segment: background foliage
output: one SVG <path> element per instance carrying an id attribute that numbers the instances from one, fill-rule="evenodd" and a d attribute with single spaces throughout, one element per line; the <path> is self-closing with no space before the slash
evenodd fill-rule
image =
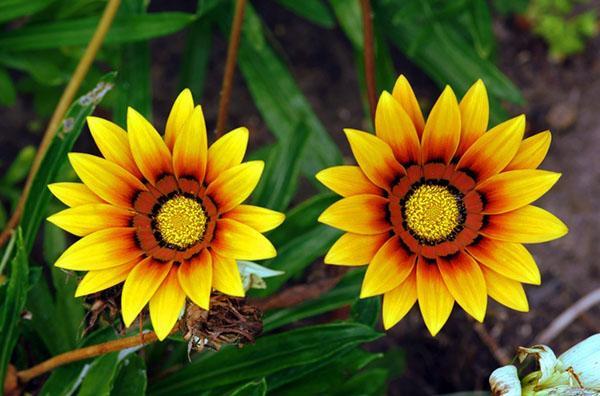
<path id="1" fill-rule="evenodd" d="M 76 180 L 73 172 L 66 164 L 66 155 L 84 132 L 84 119 L 99 106 L 102 113 L 111 112 L 116 123 L 124 125 L 126 106 L 132 106 L 149 118 L 166 108 L 153 109 L 152 64 L 151 40 L 177 33 L 187 41 L 178 70 L 179 87 L 190 87 L 200 103 L 218 101 L 203 95 L 214 40 L 229 33 L 232 10 L 232 1 L 199 0 L 195 12 L 149 11 L 147 0 L 124 0 L 101 51 L 80 92 L 81 96 L 71 107 L 36 176 L 19 229 L 4 248 L 0 266 L 0 384 L 9 361 L 21 369 L 65 351 L 119 337 L 109 324 L 100 322 L 83 336 L 84 321 L 89 304 L 73 297 L 78 275 L 55 269 L 52 264 L 69 243 L 69 237 L 43 219 L 61 208 L 45 187 L 50 182 Z M 323 394 L 384 394 L 387 382 L 400 374 L 404 365 L 401 350 L 378 353 L 361 346 L 382 336 L 378 323 L 379 299 L 356 301 L 363 273 L 359 270 L 347 273 L 336 287 L 317 298 L 290 308 L 267 311 L 264 320 L 264 333 L 255 344 L 239 349 L 234 347 L 194 354 L 188 363 L 187 346 L 180 338 L 149 346 L 142 352 L 128 350 L 58 368 L 48 377 L 29 386 L 43 395 L 164 395 L 168 394 L 261 395 L 267 393 L 287 395 Z M 305 281 L 308 268 L 323 255 L 340 233 L 316 222 L 319 213 L 335 199 L 314 180 L 315 171 L 343 162 L 342 153 L 322 123 L 299 86 L 285 52 L 252 4 L 247 6 L 238 61 L 239 73 L 275 142 L 260 147 L 249 156 L 267 160 L 267 168 L 251 201 L 287 213 L 287 222 L 269 235 L 280 255 L 262 264 L 286 273 L 268 280 L 266 289 L 253 292 L 253 297 L 268 297 L 290 284 Z M 556 18 L 539 0 L 502 2 L 495 8 L 480 0 L 403 0 L 377 0 L 373 2 L 376 36 L 378 90 L 390 90 L 397 75 L 392 54 L 399 51 L 439 85 L 450 84 L 460 96 L 478 78 L 485 80 L 493 107 L 492 124 L 506 117 L 502 103 L 524 103 L 518 88 L 496 67 L 496 44 L 492 28 L 492 12 L 523 12 L 535 21 L 552 16 L 554 23 L 577 24 L 575 37 L 548 37 L 544 22 L 535 23 L 538 33 L 549 40 L 553 56 L 561 57 L 581 48 L 584 36 L 593 34 L 590 21 L 568 22 L 563 12 Z M 0 0 L 0 105 L 11 107 L 18 96 L 28 97 L 38 117 L 29 127 L 38 132 L 55 106 L 97 24 L 105 0 Z M 363 81 L 361 14 L 357 0 L 272 0 L 300 17 L 326 29 L 341 29 L 354 52 L 358 80 Z M 27 145 L 9 163 L 2 157 L 0 225 L 4 224 L 15 205 L 36 149 Z M 348 318 L 334 323 L 318 324 L 322 315 L 350 305 Z M 308 200 L 300 185 L 310 183 L 317 194 Z M 361 82 L 363 102 L 366 110 L 365 89 Z"/>

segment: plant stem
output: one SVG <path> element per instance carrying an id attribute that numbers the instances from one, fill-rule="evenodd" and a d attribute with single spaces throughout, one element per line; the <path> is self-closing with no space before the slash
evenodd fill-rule
<path id="1" fill-rule="evenodd" d="M 216 137 L 220 137 L 223 133 L 227 125 L 228 113 L 236 64 L 240 38 L 242 27 L 246 0 L 236 0 L 234 15 L 230 35 L 227 55 L 220 96 L 216 132 L 215 130 Z"/>
<path id="2" fill-rule="evenodd" d="M 109 0 L 94 34 L 61 97 L 49 122 L 27 178 L 24 188 L 17 205 L 5 228 L 0 235 L 0 247 L 4 244 L 10 236 L 12 231 L 17 225 L 20 219 L 27 199 L 32 186 L 33 180 L 47 151 L 49 146 L 53 139 L 63 118 L 67 111 L 92 64 L 111 25 L 120 4 L 120 0 Z"/>
<path id="3" fill-rule="evenodd" d="M 139 335 L 132 336 L 103 343 L 70 351 L 53 357 L 35 366 L 17 373 L 20 383 L 26 383 L 32 379 L 39 376 L 60 366 L 73 362 L 98 356 L 108 353 L 155 342 L 158 338 L 154 332 L 150 331 Z M 178 330 L 178 326 L 176 326 L 174 331 Z"/>
<path id="4" fill-rule="evenodd" d="M 359 0 L 361 6 L 363 25 L 363 31 L 364 45 L 363 51 L 364 57 L 365 79 L 367 90 L 367 94 L 372 121 L 374 122 L 375 118 L 376 104 L 376 91 L 375 68 L 375 59 L 374 42 L 372 16 L 371 6 L 369 0 Z"/>

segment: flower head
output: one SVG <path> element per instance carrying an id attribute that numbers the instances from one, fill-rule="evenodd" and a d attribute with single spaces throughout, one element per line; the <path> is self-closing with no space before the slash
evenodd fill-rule
<path id="1" fill-rule="evenodd" d="M 516 366 L 512 365 L 503 366 L 491 373 L 489 381 L 494 396 L 575 395 L 597 395 L 600 390 L 600 334 L 595 334 L 572 347 L 557 358 L 552 350 L 547 345 L 537 345 L 529 348 L 519 347 L 518 360 L 522 364 L 530 355 L 536 359 L 539 369 L 526 375 L 520 380 Z"/>
<path id="2" fill-rule="evenodd" d="M 195 106 L 190 90 L 184 90 L 176 100 L 168 119 L 164 139 L 144 117 L 130 108 L 127 115 L 127 132 L 111 122 L 95 117 L 87 118 L 90 131 L 104 158 L 82 153 L 71 153 L 68 159 L 83 183 L 58 183 L 48 186 L 53 194 L 70 208 L 49 217 L 49 221 L 71 233 L 83 237 L 64 252 L 54 265 L 66 269 L 87 272 L 79 285 L 75 296 L 88 295 L 124 282 L 121 302 L 123 320 L 128 327 L 148 302 L 152 324 L 159 338 L 164 339 L 174 326 L 185 304 L 186 297 L 202 308 L 209 309 L 211 288 L 232 296 L 244 296 L 244 290 L 236 260 L 254 260 L 270 258 L 276 255 L 274 247 L 261 233 L 277 227 L 284 219 L 283 214 L 263 208 L 242 204 L 257 185 L 263 169 L 262 161 L 242 162 L 248 141 L 247 128 L 238 128 L 224 135 L 208 148 L 206 128 L 201 107 Z"/>
<path id="3" fill-rule="evenodd" d="M 375 120 L 376 135 L 351 129 L 345 131 L 358 166 L 339 166 L 326 169 L 317 174 L 317 179 L 329 188 L 344 197 L 323 212 L 319 221 L 347 232 L 331 247 L 325 258 L 325 263 L 341 265 L 368 265 L 360 297 L 383 295 L 383 321 L 386 328 L 392 327 L 407 313 L 417 300 L 427 327 L 434 336 L 448 319 L 455 301 L 476 320 L 483 321 L 488 296 L 516 310 L 528 311 L 528 303 L 521 283 L 540 284 L 540 274 L 532 256 L 522 244 L 544 242 L 563 236 L 567 231 L 566 226 L 549 212 L 530 204 L 550 189 L 561 174 L 536 169 L 545 157 L 550 143 L 550 131 L 542 132 L 524 140 L 525 116 L 515 117 L 487 131 L 489 110 L 486 90 L 482 81 L 475 82 L 459 104 L 450 86 L 445 88 L 425 121 L 411 87 L 404 77 L 400 76 L 391 95 L 384 91 L 378 103 Z"/>

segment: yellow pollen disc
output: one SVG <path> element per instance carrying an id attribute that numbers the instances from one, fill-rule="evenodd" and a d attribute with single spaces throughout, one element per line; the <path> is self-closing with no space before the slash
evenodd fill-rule
<path id="1" fill-rule="evenodd" d="M 194 199 L 183 196 L 177 195 L 164 203 L 156 216 L 157 227 L 164 241 L 168 243 L 182 248 L 186 248 L 194 244 L 202 238 L 206 229 L 207 217 L 200 203 Z"/>
<path id="2" fill-rule="evenodd" d="M 405 204 L 404 216 L 408 227 L 420 238 L 430 241 L 441 241 L 447 238 L 459 223 L 460 219 L 460 211 L 456 196 L 445 187 L 438 185 L 423 185 L 418 187 L 408 199 Z"/>

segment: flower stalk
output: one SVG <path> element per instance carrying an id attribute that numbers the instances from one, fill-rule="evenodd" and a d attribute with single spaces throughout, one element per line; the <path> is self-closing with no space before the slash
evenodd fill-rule
<path id="1" fill-rule="evenodd" d="M 246 0 L 237 0 L 236 2 L 233 21 L 230 35 L 227 55 L 225 68 L 220 96 L 217 124 L 215 133 L 217 137 L 221 136 L 226 128 L 227 122 L 231 95 L 239 45 L 244 16 L 244 13 Z"/>
<path id="2" fill-rule="evenodd" d="M 374 41 L 372 15 L 370 0 L 360 0 L 363 24 L 363 30 L 364 46 L 363 50 L 366 88 L 371 118 L 374 123 L 377 100 L 375 73 L 375 60 Z"/>

